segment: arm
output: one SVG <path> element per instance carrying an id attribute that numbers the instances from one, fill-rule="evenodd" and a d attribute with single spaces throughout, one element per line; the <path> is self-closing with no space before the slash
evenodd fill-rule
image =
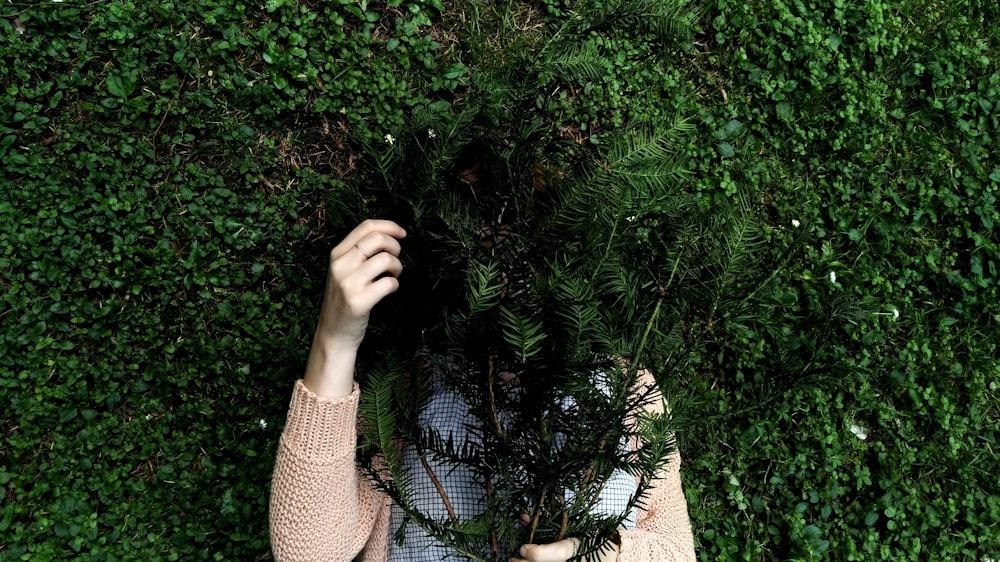
<path id="1" fill-rule="evenodd" d="M 670 463 L 658 474 L 659 478 L 651 490 L 645 510 L 639 511 L 636 529 L 622 530 L 618 562 L 633 562 L 653 560 L 664 561 L 695 561 L 694 540 L 685 497 L 682 490 L 679 470 L 681 458 L 678 452 L 674 451 L 670 456 Z"/>
<path id="2" fill-rule="evenodd" d="M 681 460 L 679 452 L 675 450 L 669 457 L 669 463 L 657 473 L 657 478 L 649 493 L 645 509 L 638 512 L 636 529 L 622 530 L 620 551 L 616 562 L 634 562 L 652 560 L 665 561 L 695 561 L 694 540 L 685 497 L 681 486 L 680 469 Z M 656 388 L 657 384 L 649 371 L 641 370 L 639 385 Z M 657 399 L 652 402 L 650 410 L 657 414 L 663 411 L 664 401 Z"/>
<path id="3" fill-rule="evenodd" d="M 272 546 L 276 560 L 352 560 L 365 546 L 372 551 L 385 550 L 388 518 L 387 499 L 358 476 L 355 464 L 356 422 L 359 391 L 353 380 L 357 350 L 364 336 L 370 311 L 378 302 L 398 288 L 397 278 L 401 271 L 399 239 L 405 237 L 403 229 L 390 221 L 365 221 L 354 230 L 331 252 L 326 292 L 304 379 L 296 383 L 288 415 L 288 421 L 280 442 L 273 475 L 270 514 Z"/>
<path id="4" fill-rule="evenodd" d="M 310 391 L 302 381 L 298 381 L 293 392 L 286 426 L 280 441 L 273 476 L 270 503 L 270 524 L 272 547 L 275 559 L 279 561 L 304 561 L 309 560 L 350 561 L 369 543 L 385 542 L 387 535 L 387 500 L 358 475 L 355 465 L 356 418 L 359 394 L 356 385 L 348 396 L 339 398 L 324 398 Z"/>

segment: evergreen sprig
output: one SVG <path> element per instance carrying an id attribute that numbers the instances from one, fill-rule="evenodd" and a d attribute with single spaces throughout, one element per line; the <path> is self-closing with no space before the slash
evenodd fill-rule
<path id="1" fill-rule="evenodd" d="M 685 20 L 676 5 L 637 0 L 583 6 L 539 44 L 541 49 L 478 49 L 468 95 L 446 115 L 416 111 L 409 129 L 395 132 L 395 143 L 364 143 L 357 188 L 335 196 L 354 205 L 355 219 L 376 215 L 394 219 L 407 227 L 405 280 L 385 308 L 406 323 L 372 319 L 370 346 L 396 349 L 386 368 L 367 369 L 364 375 L 362 461 L 371 479 L 401 507 L 408 520 L 464 557 L 475 560 L 505 560 L 519 544 L 581 537 L 581 559 L 593 559 L 654 484 L 673 448 L 670 415 L 651 413 L 656 388 L 639 385 L 639 364 L 685 367 L 709 322 L 752 322 L 751 306 L 766 297 L 748 281 L 764 240 L 748 201 L 701 214 L 683 189 L 689 173 L 679 146 L 692 127 L 680 116 L 633 124 L 602 134 L 600 144 L 585 146 L 562 136 L 546 106 L 545 86 L 555 79 L 581 83 L 595 79 L 601 53 L 576 41 L 582 33 L 606 34 L 610 40 L 637 27 L 663 38 L 680 34 Z M 408 488 L 416 470 L 431 472 L 429 461 L 462 468 L 476 477 L 484 489 L 484 512 L 471 518 L 432 518 L 414 502 Z M 468 407 L 466 427 L 474 438 L 464 442 L 417 424 L 422 404 L 432 384 L 456 393 Z M 634 476 L 638 485 L 625 510 L 610 514 L 594 510 L 601 490 L 616 470 Z M 399 446 L 416 453 L 419 464 L 405 467 Z M 526 528 L 515 524 L 523 512 L 530 515 Z"/>

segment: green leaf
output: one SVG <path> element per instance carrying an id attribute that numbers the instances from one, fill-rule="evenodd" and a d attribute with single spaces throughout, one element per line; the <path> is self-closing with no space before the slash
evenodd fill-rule
<path id="1" fill-rule="evenodd" d="M 517 314 L 503 306 L 500 307 L 501 318 L 500 322 L 505 340 L 513 349 L 523 364 L 540 353 L 542 349 L 541 345 L 545 338 L 542 324 L 537 320 Z"/>
<path id="2" fill-rule="evenodd" d="M 733 147 L 730 143 L 726 142 L 720 142 L 717 146 L 718 151 L 720 155 L 724 158 L 730 158 L 735 155 L 735 151 Z"/>
<path id="3" fill-rule="evenodd" d="M 486 311 L 498 304 L 500 296 L 503 291 L 503 284 L 500 280 L 500 272 L 496 262 L 490 262 L 485 264 L 478 262 L 473 262 L 468 278 L 469 286 L 468 296 L 470 315 L 475 315 Z"/>
<path id="4" fill-rule="evenodd" d="M 447 79 L 456 79 L 464 75 L 468 72 L 468 68 L 464 65 L 460 63 L 457 63 L 453 65 L 445 72 L 444 77 Z"/>
<path id="5" fill-rule="evenodd" d="M 109 91 L 112 95 L 123 99 L 128 97 L 135 90 L 135 82 L 132 78 L 125 76 L 111 75 L 107 79 L 106 83 Z"/>
<path id="6" fill-rule="evenodd" d="M 776 105 L 776 112 L 779 119 L 787 121 L 792 119 L 792 112 L 791 105 L 787 102 L 781 102 Z"/>
<path id="7" fill-rule="evenodd" d="M 387 41 L 386 47 L 387 51 L 391 52 L 392 51 L 396 49 L 399 45 L 399 40 L 395 38 L 392 38 Z"/>
<path id="8" fill-rule="evenodd" d="M 728 122 L 724 128 L 724 139 L 732 138 L 741 134 L 745 131 L 745 127 L 739 120 L 733 119 Z"/>

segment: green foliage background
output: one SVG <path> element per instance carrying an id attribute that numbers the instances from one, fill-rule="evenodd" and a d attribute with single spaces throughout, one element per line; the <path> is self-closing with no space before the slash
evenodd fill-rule
<path id="1" fill-rule="evenodd" d="M 377 141 L 405 123 L 414 109 L 442 113 L 467 95 L 469 64 L 488 59 L 464 42 L 469 26 L 498 23 L 497 41 L 517 41 L 575 13 L 570 0 L 493 6 L 484 4 L 311 2 L 80 3 L 70 1 L 0 5 L 0 443 L 0 560 L 109 559 L 268 559 L 267 500 L 271 466 L 292 382 L 302 370 L 321 294 L 327 252 L 340 235 L 330 194 L 343 189 L 355 166 L 349 134 Z M 830 2 L 691 0 L 697 31 L 682 49 L 664 45 L 640 33 L 582 44 L 602 62 L 576 83 L 544 83 L 566 135 L 588 143 L 629 121 L 680 113 L 698 125 L 684 147 L 693 172 L 688 191 L 707 212 L 740 195 L 752 201 L 767 241 L 754 260 L 771 265 L 802 236 L 804 245 L 770 283 L 787 313 L 773 319 L 772 331 L 747 329 L 734 319 L 708 317 L 701 328 L 711 336 L 695 369 L 661 374 L 678 417 L 685 486 L 701 559 L 979 560 L 1000 555 L 1000 468 L 997 457 L 1000 314 L 997 192 L 1000 12 L 992 1 Z M 769 333 L 779 332 L 810 348 L 812 364 L 789 370 Z M 823 334 L 813 336 L 809 318 L 818 313 L 833 321 Z M 849 301 L 866 303 L 866 314 L 842 314 Z M 656 240 L 661 222 L 649 215 L 642 224 Z"/>

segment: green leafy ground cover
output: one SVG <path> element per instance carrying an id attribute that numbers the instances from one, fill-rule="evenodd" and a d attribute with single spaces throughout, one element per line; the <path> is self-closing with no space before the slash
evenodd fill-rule
<path id="1" fill-rule="evenodd" d="M 0 289 L 0 560 L 111 559 L 268 559 L 267 484 L 292 382 L 304 366 L 338 209 L 330 197 L 356 174 L 351 138 L 381 141 L 418 109 L 432 115 L 460 106 L 476 63 L 491 64 L 489 43 L 467 43 L 476 28 L 503 41 L 542 36 L 579 7 L 565 0 L 502 7 L 428 2 L 355 3 L 270 1 L 263 5 L 222 0 L 192 3 L 5 3 L 0 8 Z M 771 265 L 791 247 L 795 258 L 767 283 L 783 311 L 766 330 L 747 329 L 723 310 L 705 317 L 702 330 L 712 336 L 696 369 L 663 377 L 678 416 L 686 490 L 701 559 L 982 560 L 1000 555 L 1000 468 L 997 457 L 1000 314 L 997 192 L 1000 182 L 997 134 L 1000 94 L 998 10 L 993 2 L 705 2 L 687 3 L 694 27 L 686 40 L 668 45 L 640 32 L 611 39 L 598 35 L 581 45 L 599 71 L 575 82 L 543 82 L 548 115 L 585 144 L 630 121 L 679 113 L 697 127 L 684 147 L 692 173 L 689 188 L 706 211 L 742 195 L 753 203 L 765 233 L 754 260 Z M 652 214 L 639 221 L 655 237 L 660 221 Z M 811 359 L 792 367 L 789 350 Z"/>

